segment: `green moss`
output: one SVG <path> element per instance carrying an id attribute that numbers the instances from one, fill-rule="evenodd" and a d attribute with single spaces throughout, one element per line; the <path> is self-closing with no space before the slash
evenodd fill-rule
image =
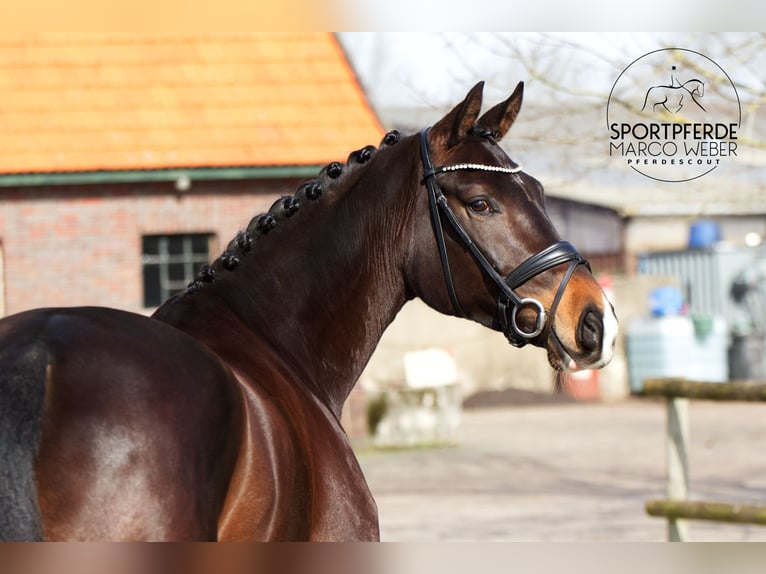
<path id="1" fill-rule="evenodd" d="M 368 399 L 367 406 L 367 425 L 370 436 L 375 436 L 378 426 L 385 416 L 388 410 L 388 403 L 385 394 L 382 393 L 376 397 Z"/>

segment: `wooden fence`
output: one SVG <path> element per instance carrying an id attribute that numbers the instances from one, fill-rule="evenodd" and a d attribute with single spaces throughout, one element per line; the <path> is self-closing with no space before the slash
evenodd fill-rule
<path id="1" fill-rule="evenodd" d="M 646 502 L 646 512 L 651 516 L 667 518 L 668 522 L 668 538 L 671 542 L 688 540 L 688 526 L 685 520 L 702 520 L 746 524 L 766 525 L 766 507 L 716 502 L 688 500 L 689 485 L 688 442 L 689 433 L 688 412 L 688 399 L 728 401 L 766 401 L 766 384 L 739 382 L 723 383 L 697 382 L 676 378 L 646 380 L 641 395 L 666 397 L 668 406 L 667 425 L 667 499 L 651 500 Z"/>

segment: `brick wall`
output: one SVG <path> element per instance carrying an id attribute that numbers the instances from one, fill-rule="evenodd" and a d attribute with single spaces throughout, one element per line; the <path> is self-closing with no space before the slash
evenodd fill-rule
<path id="1" fill-rule="evenodd" d="M 193 182 L 191 190 L 178 193 L 172 183 L 61 186 L 0 189 L 0 242 L 3 252 L 5 312 L 9 314 L 37 307 L 51 306 L 100 305 L 144 312 L 141 258 L 141 238 L 143 234 L 213 233 L 216 240 L 211 256 L 216 256 L 253 215 L 265 211 L 278 196 L 296 191 L 299 180 L 243 180 L 245 181 Z"/>
<path id="2" fill-rule="evenodd" d="M 146 234 L 211 233 L 215 236 L 212 257 L 217 256 L 240 229 L 244 229 L 252 216 L 267 210 L 280 195 L 295 193 L 300 180 L 253 180 L 249 181 L 194 182 L 190 191 L 178 193 L 172 184 L 127 184 L 0 189 L 0 281 L 6 314 L 47 306 L 101 305 L 145 313 L 152 311 L 143 308 L 143 289 L 141 255 L 141 237 Z M 351 439 L 362 440 L 366 435 L 366 415 L 363 391 L 357 385 L 344 410 L 344 422 Z"/>

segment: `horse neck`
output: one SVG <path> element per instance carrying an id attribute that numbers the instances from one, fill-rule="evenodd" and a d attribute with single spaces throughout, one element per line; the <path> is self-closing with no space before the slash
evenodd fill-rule
<path id="1" fill-rule="evenodd" d="M 159 309 L 156 316 L 181 328 L 207 344 L 226 358 L 227 349 L 245 343 L 229 340 L 232 331 L 226 325 L 234 320 L 250 334 L 266 343 L 295 375 L 296 383 L 304 386 L 339 417 L 344 402 L 367 363 L 382 335 L 408 297 L 403 273 L 410 215 L 414 209 L 415 193 L 407 193 L 413 189 L 414 167 L 404 156 L 408 139 L 395 147 L 379 151 L 365 166 L 356 166 L 327 189 L 319 200 L 304 203 L 295 215 L 282 221 L 268 235 L 258 238 L 250 252 L 242 256 L 240 266 L 233 271 L 218 270 L 214 283 L 206 284 L 200 291 L 179 295 Z M 407 169 L 394 169 L 403 159 Z"/>

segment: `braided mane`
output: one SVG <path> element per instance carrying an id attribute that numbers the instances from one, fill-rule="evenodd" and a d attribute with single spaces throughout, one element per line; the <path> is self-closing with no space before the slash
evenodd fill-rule
<path id="1" fill-rule="evenodd" d="M 240 231 L 229 243 L 224 252 L 210 264 L 202 266 L 195 279 L 189 283 L 183 294 L 192 294 L 203 288 L 206 283 L 213 283 L 218 273 L 235 271 L 239 266 L 243 258 L 251 252 L 257 241 L 267 235 L 278 226 L 295 215 L 306 203 L 318 201 L 326 192 L 330 191 L 335 183 L 344 180 L 343 176 L 355 167 L 366 164 L 379 150 L 373 145 L 368 145 L 350 154 L 345 165 L 339 162 L 331 162 L 322 169 L 317 177 L 301 184 L 295 194 L 283 196 L 273 203 L 268 212 L 259 214 L 253 217 L 244 231 Z M 401 137 L 398 131 L 392 130 L 385 135 L 380 145 L 380 149 L 397 144 Z"/>

